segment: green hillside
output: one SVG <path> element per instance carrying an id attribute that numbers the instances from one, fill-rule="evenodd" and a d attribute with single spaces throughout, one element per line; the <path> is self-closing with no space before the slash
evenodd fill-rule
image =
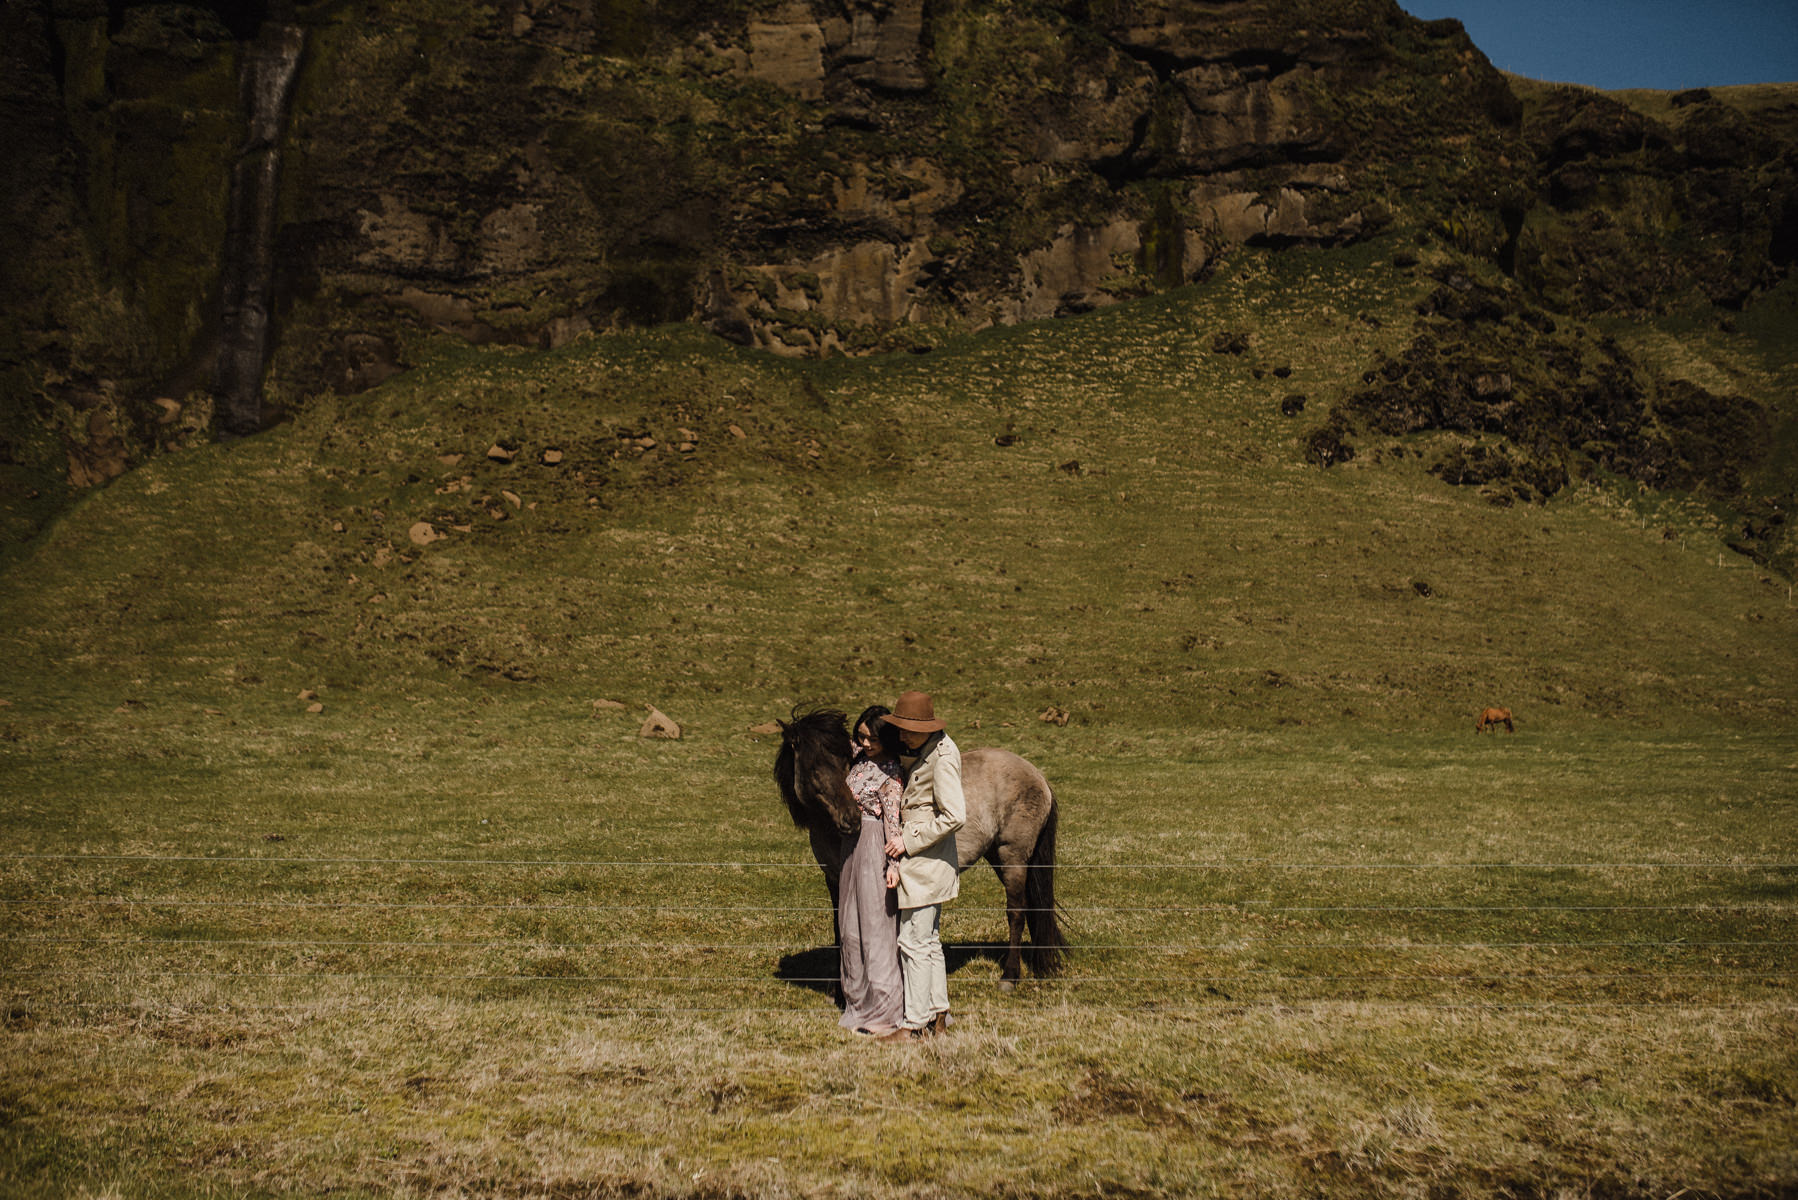
<path id="1" fill-rule="evenodd" d="M 1362 368 L 1407 342 L 1411 309 L 1434 285 L 1423 267 L 1395 267 L 1390 244 L 1243 259 L 1212 283 L 1073 320 L 988 331 L 932 355 L 783 364 L 684 328 L 585 339 L 555 353 L 445 348 L 434 364 L 363 397 L 319 400 L 288 428 L 155 461 L 78 504 L 5 571 L 5 694 L 19 719 L 48 707 L 94 714 L 133 699 L 168 717 L 211 709 L 258 720 L 288 711 L 298 690 L 318 690 L 332 710 L 404 695 L 653 703 L 724 733 L 809 701 L 854 702 L 924 685 L 970 719 L 1023 722 L 1056 705 L 1082 723 L 1120 729 L 1301 724 L 1460 729 L 1486 703 L 1513 707 L 1527 727 L 1622 721 L 1790 723 L 1798 647 L 1787 582 L 1721 548 L 1732 532 L 1701 503 L 1591 475 L 1538 504 L 1428 474 L 1450 433 L 1364 438 L 1354 461 L 1324 471 L 1305 462 L 1306 438 Z M 1677 345 L 1685 373 L 1768 396 L 1791 376 L 1698 336 L 1663 335 L 1619 330 L 1651 356 Z M 1219 334 L 1244 334 L 1247 349 L 1219 352 Z"/>

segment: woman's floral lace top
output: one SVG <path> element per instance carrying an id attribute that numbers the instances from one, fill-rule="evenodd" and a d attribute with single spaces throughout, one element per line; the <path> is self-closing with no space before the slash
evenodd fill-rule
<path id="1" fill-rule="evenodd" d="M 887 841 L 900 835 L 899 807 L 903 792 L 900 766 L 895 760 L 879 761 L 858 755 L 848 771 L 847 780 L 851 792 L 865 814 L 881 820 Z"/>

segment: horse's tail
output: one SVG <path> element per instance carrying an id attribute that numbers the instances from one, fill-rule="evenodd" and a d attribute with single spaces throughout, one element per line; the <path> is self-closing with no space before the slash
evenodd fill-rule
<path id="1" fill-rule="evenodd" d="M 1031 971 L 1038 976 L 1055 975 L 1060 969 L 1068 945 L 1059 925 L 1054 896 L 1054 876 L 1057 812 L 1058 807 L 1051 789 L 1049 810 L 1027 865 L 1025 887 L 1025 911 L 1031 944 L 1028 951 Z"/>

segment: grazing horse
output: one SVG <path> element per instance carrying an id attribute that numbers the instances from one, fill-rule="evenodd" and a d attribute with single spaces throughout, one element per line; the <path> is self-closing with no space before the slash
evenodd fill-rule
<path id="1" fill-rule="evenodd" d="M 1498 725 L 1503 724 L 1507 732 L 1515 733 L 1511 710 L 1504 708 L 1489 708 L 1483 710 L 1476 721 L 1475 730 L 1476 734 L 1490 729 L 1495 732 Z"/>
<path id="2" fill-rule="evenodd" d="M 962 757 L 966 821 L 955 835 L 960 871 L 983 858 L 992 865 L 1005 891 L 1009 940 L 1000 983 L 1008 989 L 1020 978 L 1023 934 L 1027 926 L 1031 942 L 1029 957 L 1032 972 L 1043 977 L 1057 972 L 1066 944 L 1058 924 L 1054 896 L 1054 872 L 1057 805 L 1052 789 L 1038 768 L 1007 750 L 984 748 L 967 751 Z M 840 874 L 859 836 L 861 812 L 845 782 L 852 755 L 845 713 L 825 708 L 780 723 L 783 741 L 774 766 L 774 777 L 796 826 L 808 831 L 814 856 L 822 869 L 835 913 L 838 907 Z"/>

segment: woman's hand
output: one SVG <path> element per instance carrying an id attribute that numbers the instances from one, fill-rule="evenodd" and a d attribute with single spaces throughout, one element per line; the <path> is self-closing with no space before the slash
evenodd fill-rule
<path id="1" fill-rule="evenodd" d="M 897 859 L 903 857 L 905 850 L 902 836 L 895 836 L 888 841 L 885 846 L 885 854 L 892 859 Z"/>

